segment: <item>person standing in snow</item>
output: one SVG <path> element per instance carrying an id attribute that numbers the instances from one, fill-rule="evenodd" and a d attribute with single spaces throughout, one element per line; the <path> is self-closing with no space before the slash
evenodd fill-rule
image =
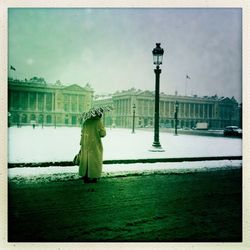
<path id="1" fill-rule="evenodd" d="M 90 110 L 87 114 L 87 118 L 83 124 L 81 132 L 81 139 L 80 143 L 81 147 L 79 162 L 79 174 L 83 179 L 85 183 L 96 183 L 97 179 L 101 177 L 102 170 L 103 156 L 103 147 L 102 143 L 101 138 L 106 136 L 106 131 L 101 120 L 102 115 L 104 111 L 100 108 L 98 109 L 94 109 Z"/>

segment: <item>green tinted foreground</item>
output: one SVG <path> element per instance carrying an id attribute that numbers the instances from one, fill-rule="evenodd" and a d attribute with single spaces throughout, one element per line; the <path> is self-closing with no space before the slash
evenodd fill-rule
<path id="1" fill-rule="evenodd" d="M 108 178 L 104 178 L 95 184 L 83 184 L 81 180 L 31 184 L 18 184 L 9 182 L 8 237 L 10 242 L 119 242 L 145 242 L 149 241 L 154 242 L 238 242 L 242 240 L 242 169 L 234 170 L 189 173 L 183 174 L 156 174 L 152 175 Z"/>

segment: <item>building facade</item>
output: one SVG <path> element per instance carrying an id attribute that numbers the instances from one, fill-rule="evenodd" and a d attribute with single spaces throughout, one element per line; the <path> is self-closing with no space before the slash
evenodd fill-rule
<path id="1" fill-rule="evenodd" d="M 159 109 L 160 119 L 160 126 L 165 127 L 173 128 L 175 123 L 176 100 L 179 104 L 178 113 L 178 123 L 180 128 L 194 128 L 198 122 L 207 122 L 210 129 L 221 129 L 229 125 L 241 126 L 241 108 L 235 99 L 226 97 L 220 98 L 216 96 L 210 97 L 185 96 L 173 95 L 167 95 L 161 92 L 160 97 L 160 105 Z M 130 89 L 130 90 L 118 92 L 105 98 L 104 96 L 95 98 L 94 101 L 94 105 L 99 106 L 103 104 L 108 105 L 112 105 L 114 108 L 113 112 L 106 114 L 105 119 L 106 126 L 110 126 L 123 127 L 127 128 L 132 127 L 133 119 L 135 120 L 135 127 L 154 127 L 154 106 L 155 96 L 153 91 L 142 91 L 134 89 Z M 133 110 L 135 110 L 135 117 L 133 118 Z"/>
<path id="2" fill-rule="evenodd" d="M 92 106 L 93 96 L 93 91 L 89 85 L 82 87 L 76 84 L 73 84 L 69 86 L 65 86 L 61 84 L 47 84 L 44 82 L 22 81 L 10 79 L 8 81 L 8 126 L 15 126 L 31 125 L 36 126 L 77 126 L 81 124 L 79 118 L 82 112 L 87 111 Z"/>
<path id="3" fill-rule="evenodd" d="M 134 89 L 126 90 L 114 93 L 107 96 L 96 96 L 93 101 L 94 90 L 88 84 L 84 87 L 74 84 L 67 86 L 60 84 L 46 84 L 46 82 L 22 81 L 9 79 L 8 84 L 8 122 L 9 126 L 22 126 L 26 125 L 39 126 L 80 126 L 80 115 L 94 106 L 113 106 L 113 110 L 104 114 L 103 121 L 106 127 L 115 127 L 132 128 L 134 119 L 135 127 L 154 127 L 154 106 L 155 96 L 153 91 L 143 91 Z M 160 127 L 166 127 L 173 128 L 175 124 L 176 101 L 179 105 L 178 112 L 178 125 L 182 128 L 194 128 L 198 122 L 207 122 L 210 129 L 221 129 L 229 125 L 235 125 L 241 127 L 242 111 L 242 106 L 233 98 L 218 98 L 217 96 L 207 97 L 168 95 L 161 93 L 160 98 L 159 112 L 160 116 Z"/>

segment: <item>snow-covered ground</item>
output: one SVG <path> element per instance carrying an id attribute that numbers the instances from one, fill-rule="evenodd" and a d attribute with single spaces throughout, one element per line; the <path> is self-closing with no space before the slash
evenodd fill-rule
<path id="1" fill-rule="evenodd" d="M 160 133 L 160 142 L 165 152 L 149 152 L 152 146 L 154 134 L 150 131 L 137 130 L 133 135 L 129 129 L 108 129 L 106 137 L 102 139 L 104 150 L 104 160 L 125 159 L 165 158 L 182 157 L 229 156 L 238 156 L 242 155 L 242 140 L 234 138 L 214 137 L 183 135 L 174 136 L 172 133 Z M 60 127 L 55 129 L 54 127 L 35 128 L 27 127 L 17 128 L 11 127 L 9 130 L 9 151 L 8 160 L 10 163 L 27 162 L 41 162 L 64 161 L 72 161 L 75 154 L 79 151 L 80 133 L 80 128 L 65 128 Z"/>
<path id="2" fill-rule="evenodd" d="M 145 175 L 155 173 L 169 173 L 167 174 L 176 173 L 188 173 L 200 171 L 230 170 L 237 169 L 242 167 L 242 160 L 223 160 L 221 161 L 204 161 L 198 162 L 156 163 L 117 164 L 111 164 L 103 165 L 102 177 L 117 177 L 133 175 Z M 51 167 L 21 168 L 12 168 L 8 170 L 8 176 L 10 180 L 17 183 L 30 182 L 43 182 L 57 180 L 75 180 L 79 178 L 78 173 L 78 169 L 77 165 L 72 167 Z"/>
<path id="3" fill-rule="evenodd" d="M 129 129 L 107 129 L 107 136 L 103 138 L 104 154 L 104 160 L 121 159 L 133 159 L 158 158 L 220 156 L 238 156 L 242 155 L 242 140 L 233 138 L 213 137 L 183 135 L 175 136 L 169 133 L 160 133 L 160 142 L 165 152 L 152 152 L 150 151 L 153 140 L 153 132 L 148 131 L 138 130 L 133 135 Z M 80 132 L 80 128 L 39 128 L 33 129 L 29 127 L 21 128 L 9 128 L 9 157 L 8 161 L 12 163 L 22 162 L 71 161 L 73 157 L 79 150 Z M 182 162 L 174 163 L 163 163 L 109 164 L 103 165 L 103 177 L 121 176 L 135 174 L 147 174 L 157 172 L 165 172 L 169 173 L 176 172 L 181 173 L 222 169 L 232 169 L 241 167 L 243 161 L 237 160 L 232 161 L 226 160 L 221 161 Z M 49 181 L 59 179 L 77 179 L 78 166 L 64 167 L 59 167 L 13 168 L 8 170 L 8 176 L 11 180 L 16 182 L 31 181 Z"/>

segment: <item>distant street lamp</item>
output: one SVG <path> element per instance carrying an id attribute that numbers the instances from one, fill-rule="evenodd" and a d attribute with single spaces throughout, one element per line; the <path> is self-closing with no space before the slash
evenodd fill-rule
<path id="1" fill-rule="evenodd" d="M 178 116 L 179 104 L 177 100 L 175 103 L 175 135 L 178 135 L 177 131 L 178 121 Z"/>
<path id="2" fill-rule="evenodd" d="M 56 122 L 56 113 L 54 116 L 54 122 L 55 128 L 56 130 L 56 125 L 57 127 Z"/>
<path id="3" fill-rule="evenodd" d="M 135 133 L 135 109 L 136 107 L 134 103 L 132 109 L 133 107 L 133 120 L 132 133 Z"/>
<path id="4" fill-rule="evenodd" d="M 239 108 L 239 127 L 242 128 L 242 103 L 240 103 Z"/>
<path id="5" fill-rule="evenodd" d="M 11 114 L 12 113 L 8 112 L 8 127 L 12 126 L 11 125 Z"/>
<path id="6" fill-rule="evenodd" d="M 159 94 L 160 76 L 161 70 L 159 66 L 162 62 L 164 51 L 160 46 L 161 45 L 160 43 L 156 43 L 156 47 L 154 48 L 152 52 L 153 54 L 153 62 L 156 66 L 156 69 L 154 70 L 155 74 L 155 106 L 154 125 L 154 136 L 153 149 L 150 151 L 164 151 L 161 146 L 159 140 Z"/>

